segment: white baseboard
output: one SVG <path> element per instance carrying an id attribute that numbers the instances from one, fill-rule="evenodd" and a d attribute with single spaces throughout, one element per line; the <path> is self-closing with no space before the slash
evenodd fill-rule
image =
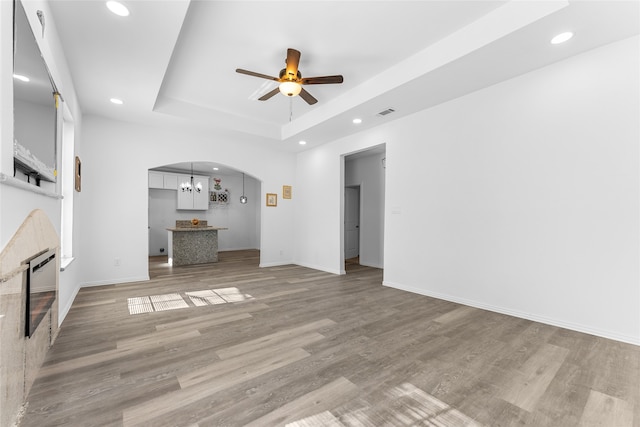
<path id="1" fill-rule="evenodd" d="M 89 282 L 84 283 L 81 287 L 89 287 L 100 286 L 120 284 L 124 283 L 135 282 L 146 281 L 150 280 L 149 276 L 136 276 L 138 277 L 123 278 L 121 279 L 105 280 Z"/>
<path id="2" fill-rule="evenodd" d="M 63 321 L 70 310 L 81 287 L 80 286 L 76 286 L 72 295 L 72 296 L 67 303 L 62 309 L 59 309 L 58 318 L 58 327 L 60 327 Z"/>
<path id="3" fill-rule="evenodd" d="M 383 286 L 389 287 L 413 293 L 469 306 L 494 312 L 520 318 L 575 331 L 634 345 L 640 345 L 640 337 L 636 337 L 618 333 L 613 331 L 599 329 L 584 325 L 538 315 L 502 307 L 490 305 L 445 294 L 427 291 L 426 290 L 387 281 L 383 281 Z"/>
<path id="4" fill-rule="evenodd" d="M 260 250 L 259 248 L 251 247 L 240 247 L 236 248 L 225 248 L 223 249 L 219 248 L 218 252 L 226 252 L 237 251 L 254 250 L 258 251 Z"/>
<path id="5" fill-rule="evenodd" d="M 262 261 L 259 265 L 260 268 L 271 267 L 276 267 L 281 266 L 294 264 L 290 261 L 278 261 L 276 262 L 269 262 L 263 263 Z"/>
<path id="6" fill-rule="evenodd" d="M 363 266 L 374 268 L 381 269 L 385 268 L 384 267 L 383 265 L 376 265 L 363 262 L 360 262 L 360 265 Z"/>
<path id="7" fill-rule="evenodd" d="M 296 262 L 298 263 L 294 263 L 299 266 L 312 269 L 326 272 L 332 274 L 340 275 L 345 274 L 345 273 L 344 269 L 341 270 L 331 269 L 321 266 L 310 264 Z"/>

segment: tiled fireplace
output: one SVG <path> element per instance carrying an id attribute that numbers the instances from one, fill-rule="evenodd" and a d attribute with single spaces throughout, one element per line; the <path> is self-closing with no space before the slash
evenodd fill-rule
<path id="1" fill-rule="evenodd" d="M 57 297 L 59 281 L 59 238 L 52 224 L 43 211 L 34 209 L 29 215 L 0 254 L 0 426 L 11 426 L 16 422 L 32 384 L 49 348 L 52 344 L 58 332 L 58 310 Z M 30 282 L 33 291 L 30 299 L 27 287 Z M 27 327 L 27 318 L 31 321 L 31 328 Z"/>

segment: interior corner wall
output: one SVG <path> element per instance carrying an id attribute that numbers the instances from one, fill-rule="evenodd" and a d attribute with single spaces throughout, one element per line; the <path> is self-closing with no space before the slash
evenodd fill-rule
<path id="1" fill-rule="evenodd" d="M 296 220 L 296 243 L 301 262 L 337 268 L 340 233 L 340 155 L 351 152 L 354 146 L 372 146 L 386 141 L 386 159 L 384 285 L 640 345 L 640 256 L 639 75 L 639 37 L 633 37 L 583 53 L 418 113 L 299 154 L 297 168 L 298 187 L 303 195 Z"/>
<path id="2" fill-rule="evenodd" d="M 289 227 L 293 220 L 293 204 L 279 198 L 277 208 L 265 207 L 265 193 L 281 193 L 282 185 L 292 184 L 294 175 L 294 154 L 269 149 L 265 143 L 231 139 L 227 136 L 217 136 L 212 132 L 133 124 L 95 116 L 86 116 L 83 121 L 82 196 L 86 202 L 78 219 L 82 231 L 79 249 L 87 260 L 82 265 L 86 286 L 147 280 L 149 239 L 148 234 L 148 169 L 175 163 L 195 161 L 207 161 L 224 164 L 247 173 L 261 181 L 261 194 L 257 195 L 255 202 L 260 206 L 261 230 L 261 265 L 278 265 L 291 263 L 293 255 L 293 238 Z"/>

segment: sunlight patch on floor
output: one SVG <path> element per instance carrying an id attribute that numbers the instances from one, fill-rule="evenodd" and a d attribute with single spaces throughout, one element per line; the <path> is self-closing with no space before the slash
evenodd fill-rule
<path id="1" fill-rule="evenodd" d="M 186 294 L 195 306 L 204 306 L 209 305 L 224 304 L 228 302 L 225 300 L 212 290 L 204 290 L 198 291 L 186 292 Z"/>
<path id="2" fill-rule="evenodd" d="M 184 300 L 178 293 L 174 293 L 170 294 L 158 295 L 149 296 L 155 310 L 156 311 L 163 311 L 176 309 L 187 308 L 188 304 Z"/>
<path id="3" fill-rule="evenodd" d="M 238 288 L 232 287 L 209 290 L 191 291 L 185 292 L 183 296 L 177 293 L 128 298 L 128 308 L 131 315 L 187 308 L 247 301 L 255 299 L 251 295 L 242 293 Z M 191 302 L 191 306 L 188 302 Z"/>

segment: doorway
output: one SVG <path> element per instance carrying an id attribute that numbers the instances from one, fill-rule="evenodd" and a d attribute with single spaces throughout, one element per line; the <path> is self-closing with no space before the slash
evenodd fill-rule
<path id="1" fill-rule="evenodd" d="M 384 225 L 385 191 L 386 145 L 383 144 L 344 156 L 342 215 L 341 255 L 346 274 L 355 266 L 382 268 L 384 264 Z"/>

